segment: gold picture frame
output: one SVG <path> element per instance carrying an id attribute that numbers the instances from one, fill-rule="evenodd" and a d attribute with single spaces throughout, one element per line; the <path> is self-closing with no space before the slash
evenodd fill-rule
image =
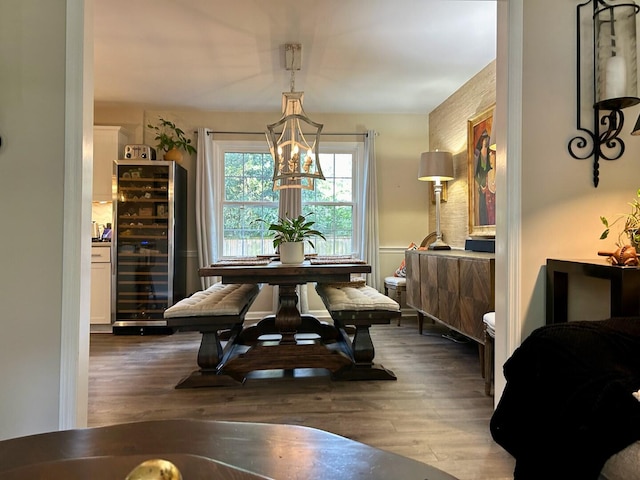
<path id="1" fill-rule="evenodd" d="M 469 214 L 469 236 L 495 237 L 495 152 L 488 149 L 491 137 L 495 104 L 468 120 L 468 142 L 467 146 L 468 166 Z"/>

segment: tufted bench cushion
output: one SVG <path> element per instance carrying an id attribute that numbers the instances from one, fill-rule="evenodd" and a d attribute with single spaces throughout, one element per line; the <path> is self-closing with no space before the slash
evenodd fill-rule
<path id="1" fill-rule="evenodd" d="M 380 310 L 394 312 L 400 312 L 400 305 L 395 301 L 379 292 L 372 287 L 366 285 L 357 287 L 345 285 L 343 286 L 334 286 L 330 284 L 317 284 L 316 289 L 325 302 L 325 304 L 330 312 L 343 310 L 354 311 L 363 311 Z"/>
<path id="2" fill-rule="evenodd" d="M 483 323 L 485 324 L 487 333 L 492 337 L 495 337 L 495 312 L 489 312 L 483 315 Z"/>
<path id="3" fill-rule="evenodd" d="M 205 290 L 197 292 L 189 297 L 182 300 L 167 309 L 164 313 L 164 318 L 169 318 L 203 316 L 239 315 L 251 300 L 256 296 L 260 289 L 259 284 L 228 284 L 216 283 Z"/>
<path id="4" fill-rule="evenodd" d="M 221 372 L 218 366 L 222 364 L 224 359 L 231 354 L 233 340 L 237 337 L 242 330 L 245 316 L 261 289 L 262 284 L 230 284 L 216 283 L 205 290 L 197 292 L 187 298 L 181 300 L 163 312 L 168 326 L 179 331 L 199 331 L 203 334 L 197 358 L 199 369 L 179 382 L 176 388 L 185 388 L 214 386 L 236 384 L 240 381 Z M 228 335 L 227 344 L 223 347 L 221 343 L 219 332 L 225 330 Z"/>
<path id="5" fill-rule="evenodd" d="M 402 306 L 402 298 L 403 294 L 406 294 L 406 286 L 407 282 L 406 277 L 389 276 L 384 278 L 384 294 L 389 296 L 389 291 L 394 292 L 395 296 L 395 300 Z M 399 316 L 397 320 L 397 325 L 400 326 L 401 322 L 401 316 Z"/>
<path id="6" fill-rule="evenodd" d="M 384 278 L 384 282 L 386 286 L 393 287 L 406 287 L 406 277 L 389 276 Z"/>

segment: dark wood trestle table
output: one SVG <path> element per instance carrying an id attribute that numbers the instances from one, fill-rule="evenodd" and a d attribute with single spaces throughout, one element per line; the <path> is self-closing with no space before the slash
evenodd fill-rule
<path id="1" fill-rule="evenodd" d="M 324 283 L 343 283 L 351 281 L 351 275 L 371 273 L 371 266 L 356 259 L 322 263 L 320 259 L 309 259 L 300 264 L 283 264 L 278 261 L 261 262 L 256 264 L 230 262 L 199 268 L 199 276 L 220 277 L 222 282 L 227 284 L 250 283 L 268 284 L 278 287 L 279 304 L 275 315 L 269 315 L 253 325 L 246 327 L 236 336 L 228 340 L 231 344 L 218 368 L 218 374 L 227 375 L 242 383 L 250 371 L 278 369 L 287 370 L 302 368 L 321 368 L 329 370 L 335 379 L 397 379 L 393 373 L 380 366 L 362 371 L 358 370 L 358 378 L 353 377 L 355 363 L 354 358 L 358 355 L 344 330 L 334 325 L 319 321 L 316 317 L 299 312 L 297 287 L 311 282 Z M 373 358 L 373 349 L 371 344 L 371 359 Z"/>

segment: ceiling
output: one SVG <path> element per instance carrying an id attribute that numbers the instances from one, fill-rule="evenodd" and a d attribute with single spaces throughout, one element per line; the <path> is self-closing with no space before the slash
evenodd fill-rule
<path id="1" fill-rule="evenodd" d="M 191 108 L 218 111 L 280 111 L 281 93 L 290 90 L 291 77 L 284 64 L 284 43 L 302 43 L 302 66 L 295 76 L 295 90 L 305 92 L 305 109 L 310 116 L 314 112 L 353 113 L 428 113 L 496 57 L 496 1 L 470 0 L 97 0 L 94 4 L 95 102 L 131 103 L 148 107 Z"/>

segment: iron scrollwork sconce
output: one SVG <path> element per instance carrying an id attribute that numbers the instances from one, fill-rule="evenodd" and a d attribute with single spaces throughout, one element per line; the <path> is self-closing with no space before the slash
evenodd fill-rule
<path id="1" fill-rule="evenodd" d="M 577 6 L 577 128 L 581 133 L 569 140 L 568 148 L 570 155 L 575 159 L 581 160 L 593 158 L 593 185 L 597 188 L 599 181 L 599 160 L 618 160 L 625 152 L 625 142 L 619 137 L 624 124 L 623 109 L 640 103 L 637 93 L 636 16 L 640 9 L 633 1 L 603 0 L 590 0 Z M 582 41 L 581 22 L 584 15 L 581 10 L 589 4 L 593 5 L 593 14 L 591 18 L 593 27 L 593 132 L 581 124 L 581 89 L 582 79 L 581 50 L 580 46 Z"/>

